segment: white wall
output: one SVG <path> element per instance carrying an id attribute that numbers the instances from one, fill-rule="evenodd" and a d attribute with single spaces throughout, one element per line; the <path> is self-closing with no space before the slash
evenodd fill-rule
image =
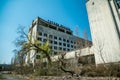
<path id="1" fill-rule="evenodd" d="M 87 8 L 88 15 L 90 26 L 92 36 L 93 44 L 94 49 L 95 57 L 96 64 L 104 63 L 101 57 L 103 57 L 103 59 L 104 59 L 106 63 L 113 62 L 115 62 L 120 61 L 120 40 L 119 35 L 116 29 L 116 27 L 120 27 L 120 23 L 119 23 L 120 21 L 116 12 L 113 2 L 113 0 L 109 0 L 111 2 L 108 2 L 108 0 L 89 0 L 86 4 Z M 113 10 L 111 12 L 110 6 L 111 5 Z M 116 23 L 115 25 L 115 21 L 116 19 Z M 113 15 L 112 13 L 113 11 Z M 117 25 L 119 26 L 116 26 Z"/>
<path id="2" fill-rule="evenodd" d="M 93 51 L 93 47 L 88 47 L 83 49 L 71 51 L 66 53 L 65 57 L 64 55 L 65 59 L 71 59 L 76 57 L 74 56 L 80 57 L 81 56 L 85 56 L 94 54 Z M 52 57 L 51 56 L 52 60 L 53 61 L 57 61 L 59 59 L 57 58 L 61 56 L 61 54 L 60 54 Z M 45 58 L 45 60 L 46 60 L 46 59 Z"/>

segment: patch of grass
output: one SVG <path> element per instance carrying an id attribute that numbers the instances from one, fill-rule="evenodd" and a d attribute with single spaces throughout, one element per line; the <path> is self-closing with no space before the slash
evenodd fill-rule
<path id="1" fill-rule="evenodd" d="M 1 80 L 2 76 L 0 73 L 0 78 Z"/>
<path id="2" fill-rule="evenodd" d="M 0 79 L 4 79 L 1 73 L 0 75 Z"/>

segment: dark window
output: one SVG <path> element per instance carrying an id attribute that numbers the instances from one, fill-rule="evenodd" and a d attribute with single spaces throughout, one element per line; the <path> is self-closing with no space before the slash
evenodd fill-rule
<path id="1" fill-rule="evenodd" d="M 76 44 L 76 42 L 73 43 Z"/>
<path id="2" fill-rule="evenodd" d="M 63 42 L 63 46 L 66 46 L 65 42 L 64 44 Z"/>
<path id="3" fill-rule="evenodd" d="M 37 33 L 40 35 L 38 36 L 42 36 L 42 32 Z"/>
<path id="4" fill-rule="evenodd" d="M 94 5 L 94 2 L 92 2 L 92 5 Z"/>
<path id="5" fill-rule="evenodd" d="M 59 40 L 62 40 L 60 37 Z"/>
<path id="6" fill-rule="evenodd" d="M 62 28 L 58 28 L 58 31 L 64 32 L 66 31 Z"/>
<path id="7" fill-rule="evenodd" d="M 68 45 L 67 43 L 67 47 L 70 47 L 69 43 Z"/>
<path id="8" fill-rule="evenodd" d="M 60 43 L 59 41 L 59 45 L 62 45 L 61 41 Z"/>
<path id="9" fill-rule="evenodd" d="M 66 42 L 66 39 L 63 39 L 64 42 Z"/>
<path id="10" fill-rule="evenodd" d="M 53 46 L 55 47 L 53 48 L 57 50 L 57 46 Z"/>
<path id="11" fill-rule="evenodd" d="M 54 35 L 54 39 L 57 39 L 56 35 L 55 37 Z"/>
<path id="12" fill-rule="evenodd" d="M 49 35 L 49 38 L 52 39 L 54 37 L 51 35 Z"/>
<path id="13" fill-rule="evenodd" d="M 59 47 L 59 50 L 62 50 L 62 47 Z"/>
<path id="14" fill-rule="evenodd" d="M 73 48 L 73 45 L 71 45 L 71 48 Z"/>
<path id="15" fill-rule="evenodd" d="M 44 33 L 44 36 L 47 37 L 47 35 L 48 34 Z"/>
<path id="16" fill-rule="evenodd" d="M 69 40 L 66 41 L 69 43 Z"/>
<path id="17" fill-rule="evenodd" d="M 47 40 L 48 39 L 44 39 L 43 42 L 46 42 Z"/>
<path id="18" fill-rule="evenodd" d="M 50 41 L 51 45 L 53 42 L 51 39 Z"/>
<path id="19" fill-rule="evenodd" d="M 57 41 L 54 41 L 54 44 L 57 44 Z"/>
<path id="20" fill-rule="evenodd" d="M 70 51 L 70 49 L 67 49 L 67 51 Z"/>
<path id="21" fill-rule="evenodd" d="M 38 40 L 43 41 L 41 40 L 43 39 L 38 37 Z"/>
<path id="22" fill-rule="evenodd" d="M 63 51 L 66 51 L 66 48 L 63 48 Z"/>
<path id="23" fill-rule="evenodd" d="M 70 42 L 73 43 L 73 41 Z"/>
<path id="24" fill-rule="evenodd" d="M 120 7 L 120 1 L 117 1 L 117 5 L 119 9 Z"/>
<path id="25" fill-rule="evenodd" d="M 55 56 L 57 53 L 58 52 L 54 52 Z"/>

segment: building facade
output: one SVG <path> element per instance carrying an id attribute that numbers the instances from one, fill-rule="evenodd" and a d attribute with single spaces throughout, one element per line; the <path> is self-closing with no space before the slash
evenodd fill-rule
<path id="1" fill-rule="evenodd" d="M 74 36 L 72 30 L 71 30 L 68 28 L 62 25 L 59 25 L 59 24 L 49 20 L 47 21 L 39 17 L 33 21 L 31 27 L 30 25 L 29 34 L 32 35 L 32 39 L 31 37 L 33 44 L 35 40 L 39 40 L 40 41 L 42 45 L 48 41 L 50 45 L 51 50 L 53 50 L 53 55 L 56 55 L 60 53 L 72 51 L 77 49 L 81 49 L 92 45 L 92 42 L 78 37 Z M 35 50 L 31 50 L 28 54 L 27 57 L 29 54 L 31 62 L 32 63 L 34 63 L 35 56 L 36 52 Z M 28 61 L 27 59 L 26 62 Z"/>
<path id="2" fill-rule="evenodd" d="M 96 64 L 106 63 L 113 62 L 119 62 L 120 60 L 120 11 L 119 7 L 120 8 L 119 4 L 120 2 L 117 0 L 88 0 L 86 3 L 87 10 L 88 14 L 89 22 L 91 31 L 92 39 L 94 50 Z"/>

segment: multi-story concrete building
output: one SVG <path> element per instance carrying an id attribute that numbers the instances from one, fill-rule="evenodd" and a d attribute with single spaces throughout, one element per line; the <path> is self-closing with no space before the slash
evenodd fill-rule
<path id="1" fill-rule="evenodd" d="M 30 27 L 29 34 L 33 35 L 32 36 L 32 38 L 31 38 L 33 42 L 33 44 L 35 40 L 39 40 L 41 41 L 41 45 L 42 44 L 46 43 L 46 41 L 49 41 L 50 47 L 53 51 L 53 55 L 59 54 L 60 53 L 67 52 L 75 50 L 79 48 L 80 49 L 81 47 L 81 49 L 92 45 L 92 42 L 78 37 L 74 36 L 72 30 L 71 30 L 68 28 L 62 25 L 59 25 L 59 24 L 52 21 L 47 20 L 49 21 L 43 20 L 44 19 L 38 17 L 38 18 L 33 21 L 31 26 Z M 33 63 L 35 58 L 35 54 L 36 52 L 35 50 L 31 50 L 30 53 L 28 53 L 30 57 L 31 62 Z"/>
<path id="2" fill-rule="evenodd" d="M 88 15 L 90 26 L 91 31 L 92 39 L 94 50 L 96 64 L 104 63 L 115 62 L 119 62 L 120 60 L 120 11 L 119 7 L 120 8 L 119 4 L 120 2 L 117 0 L 88 0 L 86 3 L 86 4 Z"/>

